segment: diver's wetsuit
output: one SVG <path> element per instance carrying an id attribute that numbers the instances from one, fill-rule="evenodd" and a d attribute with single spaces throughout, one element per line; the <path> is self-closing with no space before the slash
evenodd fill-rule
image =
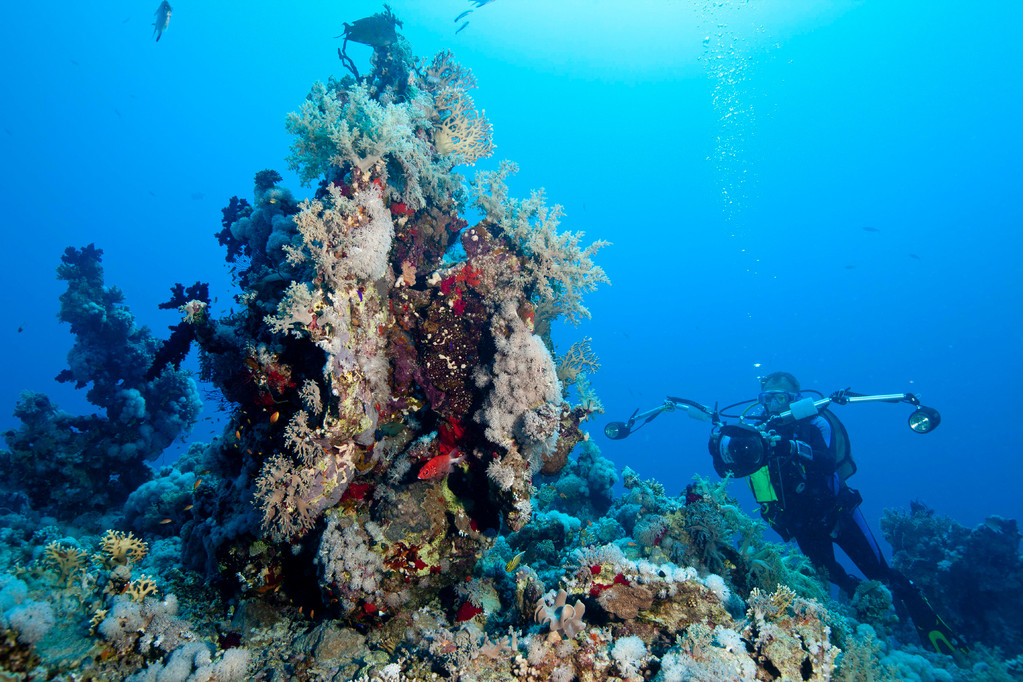
<path id="1" fill-rule="evenodd" d="M 849 574 L 836 559 L 833 545 L 837 543 L 868 579 L 882 581 L 888 586 L 897 604 L 907 610 L 924 643 L 929 642 L 939 652 L 952 654 L 955 647 L 951 631 L 937 616 L 913 583 L 888 565 L 859 508 L 862 499 L 857 491 L 848 487 L 836 472 L 836 453 L 831 423 L 819 415 L 776 428 L 781 440 L 771 456 L 762 480 L 769 479 L 775 500 L 765 501 L 758 496 L 763 517 L 786 541 L 794 537 L 800 549 L 815 565 L 827 569 L 831 581 L 852 597 L 860 580 Z M 742 473 L 753 477 L 759 475 L 735 471 L 722 459 L 717 441 L 719 434 L 715 430 L 710 441 L 714 467 L 719 475 Z M 792 440 L 809 445 L 812 456 L 790 456 Z M 764 408 L 758 404 L 747 412 L 747 417 L 755 421 L 766 416 Z"/>
<path id="2" fill-rule="evenodd" d="M 788 441 L 800 441 L 810 446 L 813 458 L 775 457 L 769 468 L 770 480 L 779 500 L 761 504 L 762 517 L 786 540 L 795 539 L 803 553 L 816 565 L 827 569 L 832 581 L 851 596 L 859 580 L 847 573 L 835 557 L 834 544 L 838 544 L 867 578 L 888 582 L 891 571 L 858 506 L 861 500 L 857 492 L 846 485 L 837 474 L 831 425 L 820 415 L 775 429 L 782 440 L 778 448 L 787 453 L 790 447 Z M 715 450 L 714 465 L 719 475 L 728 474 L 730 469 Z M 746 413 L 753 421 L 765 414 L 759 404 Z"/>

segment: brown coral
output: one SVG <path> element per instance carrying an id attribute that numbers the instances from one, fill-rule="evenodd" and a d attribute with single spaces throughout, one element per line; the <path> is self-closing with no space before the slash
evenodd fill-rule
<path id="1" fill-rule="evenodd" d="M 640 611 L 648 609 L 653 605 L 654 594 L 644 586 L 632 583 L 627 584 L 619 583 L 599 593 L 598 601 L 605 610 L 623 620 L 630 620 L 636 618 Z"/>

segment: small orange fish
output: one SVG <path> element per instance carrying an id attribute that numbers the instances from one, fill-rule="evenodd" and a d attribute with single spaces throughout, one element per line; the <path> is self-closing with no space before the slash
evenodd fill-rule
<path id="1" fill-rule="evenodd" d="M 193 485 L 193 491 L 195 491 L 200 485 L 203 481 L 201 477 L 197 479 L 196 480 Z"/>
<path id="2" fill-rule="evenodd" d="M 169 524 L 173 522 L 173 519 L 169 518 L 165 518 L 159 522 L 159 525 L 164 525 Z"/>
<path id="3" fill-rule="evenodd" d="M 235 433 L 236 439 L 240 441 L 241 437 L 240 429 L 239 429 L 235 431 Z"/>
<path id="4" fill-rule="evenodd" d="M 183 511 L 188 511 L 194 508 L 194 506 L 193 504 L 189 504 L 183 508 Z"/>
<path id="5" fill-rule="evenodd" d="M 270 417 L 270 422 L 271 424 L 275 424 L 278 420 L 280 415 L 279 411 L 275 411 Z"/>
<path id="6" fill-rule="evenodd" d="M 465 455 L 459 452 L 457 448 L 453 448 L 449 453 L 436 456 L 431 459 L 423 466 L 418 475 L 419 480 L 428 480 L 451 474 L 455 465 L 460 463 L 465 460 Z"/>

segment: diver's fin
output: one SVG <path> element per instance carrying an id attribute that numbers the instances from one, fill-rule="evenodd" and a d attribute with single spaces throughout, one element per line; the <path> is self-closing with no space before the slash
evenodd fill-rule
<path id="1" fill-rule="evenodd" d="M 910 616 L 924 646 L 929 647 L 939 653 L 952 656 L 958 658 L 968 653 L 968 649 L 959 642 L 952 629 L 941 619 L 916 587 L 912 585 L 911 589 L 905 590 L 899 596 L 908 610 Z"/>

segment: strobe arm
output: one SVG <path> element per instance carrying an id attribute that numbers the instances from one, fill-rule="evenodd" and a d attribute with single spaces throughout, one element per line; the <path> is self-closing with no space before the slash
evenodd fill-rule
<path id="1" fill-rule="evenodd" d="M 793 402 L 789 410 L 770 419 L 765 425 L 768 429 L 815 415 L 832 404 L 843 405 L 851 403 L 885 402 L 890 403 L 906 403 L 917 407 L 908 419 L 909 427 L 916 433 L 927 433 L 934 430 L 940 423 L 941 417 L 936 409 L 922 405 L 917 395 L 910 393 L 867 395 L 855 393 L 846 389 L 835 392 L 831 396 L 815 401 L 809 398 Z"/>
<path id="2" fill-rule="evenodd" d="M 698 403 L 687 399 L 668 396 L 664 402 L 659 406 L 641 413 L 637 409 L 627 422 L 616 421 L 608 423 L 604 430 L 607 437 L 614 440 L 624 439 L 651 421 L 663 412 L 672 412 L 678 409 L 684 410 L 692 417 L 699 420 L 711 422 L 714 418 L 714 413 L 708 408 Z"/>

